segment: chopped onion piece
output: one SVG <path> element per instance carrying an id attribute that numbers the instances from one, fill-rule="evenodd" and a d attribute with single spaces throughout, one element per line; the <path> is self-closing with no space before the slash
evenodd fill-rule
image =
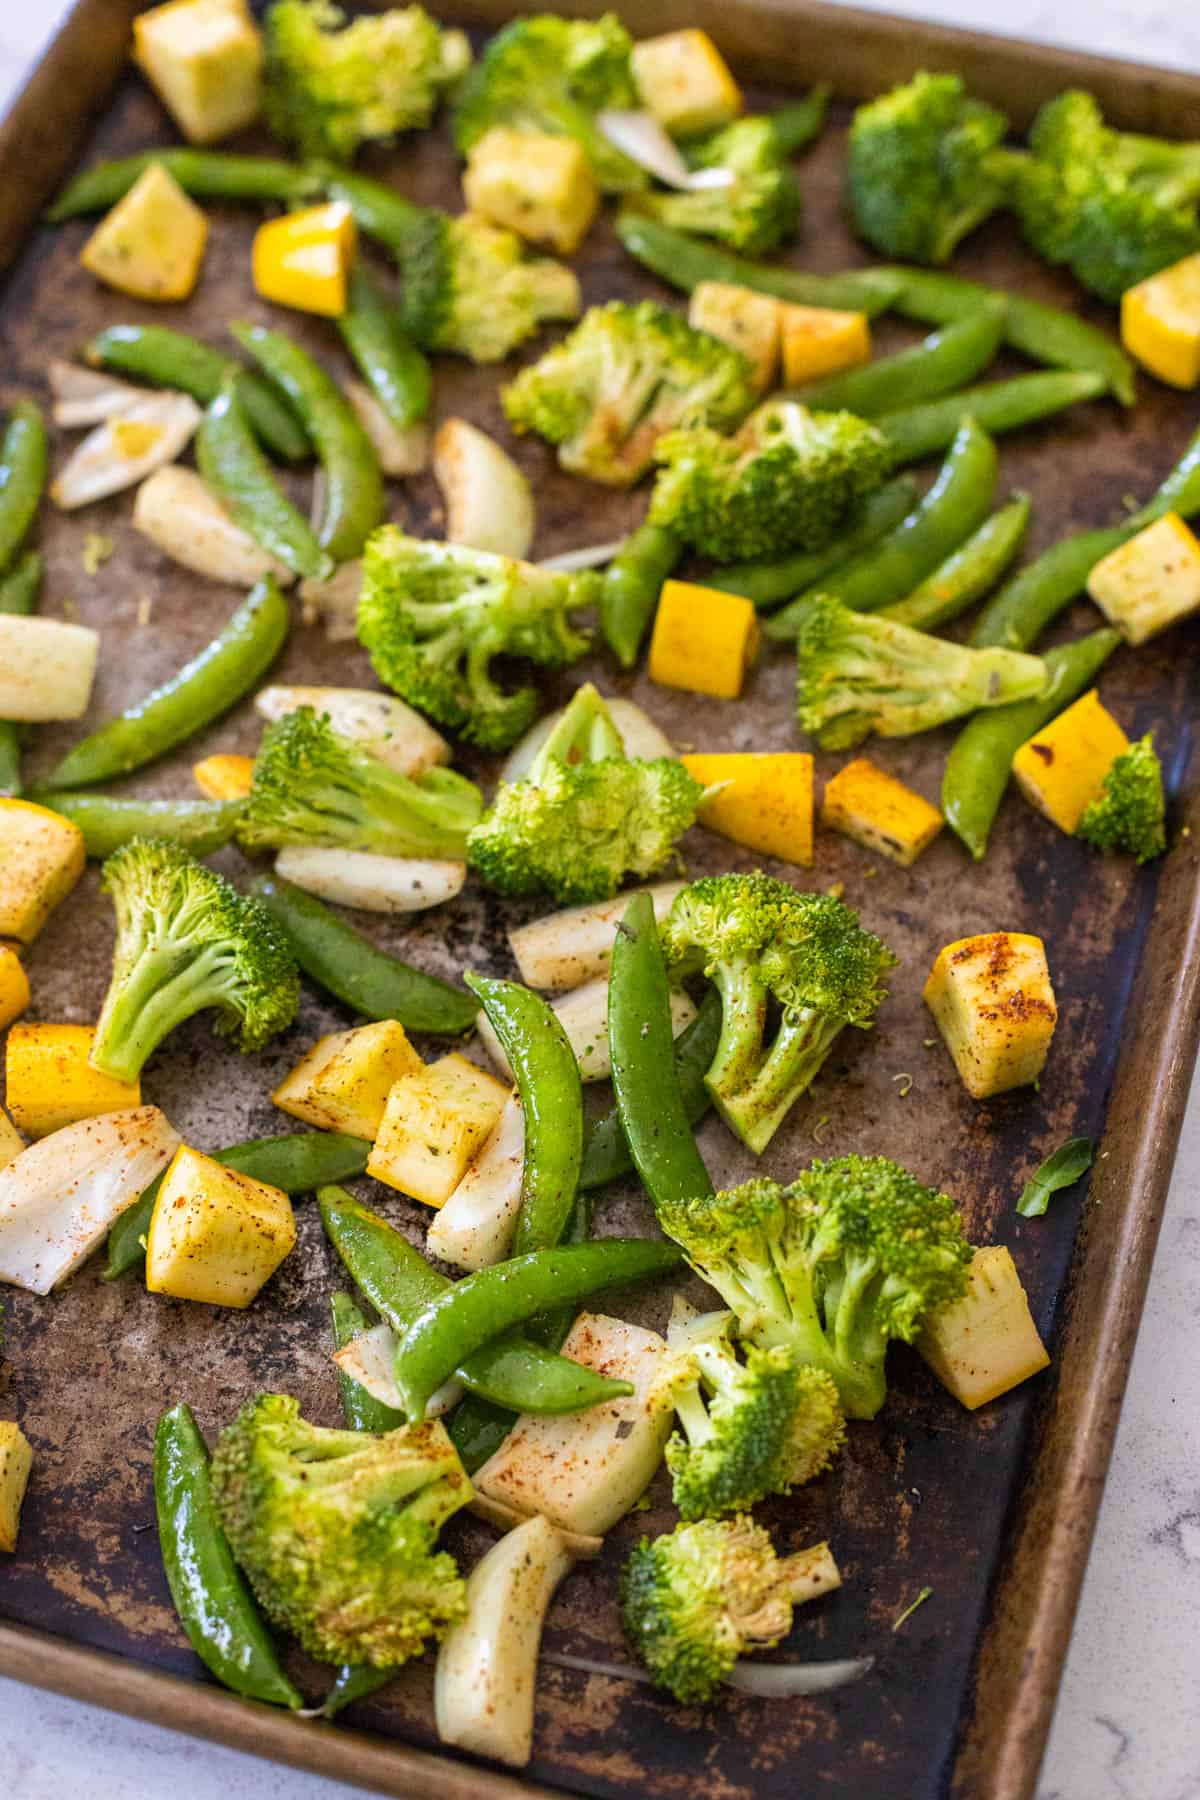
<path id="1" fill-rule="evenodd" d="M 620 552 L 626 540 L 619 538 L 605 543 L 568 552 L 540 560 L 539 567 L 555 572 L 570 573 L 607 565 Z"/>
<path id="2" fill-rule="evenodd" d="M 331 847 L 293 846 L 279 851 L 275 865 L 278 876 L 331 903 L 386 914 L 401 914 L 427 910 L 457 896 L 466 880 L 466 864 L 458 861 L 401 858 Z"/>
<path id="3" fill-rule="evenodd" d="M 120 380 L 110 374 L 56 358 L 49 364 L 48 381 L 54 403 L 52 415 L 55 424 L 64 429 L 75 429 L 95 425 L 122 413 L 146 397 L 146 390 Z"/>
<path id="4" fill-rule="evenodd" d="M 445 538 L 448 542 L 519 560 L 527 558 L 535 535 L 535 508 L 532 490 L 524 473 L 502 447 L 487 434 L 461 418 L 449 418 L 438 429 L 433 446 L 433 472 L 446 504 Z"/>
<path id="5" fill-rule="evenodd" d="M 524 1166 L 524 1113 L 515 1093 L 506 1103 L 497 1122 L 456 1188 L 438 1211 L 427 1232 L 426 1249 L 440 1259 L 462 1269 L 477 1270 L 499 1262 L 508 1255 L 521 1201 Z"/>
<path id="6" fill-rule="evenodd" d="M 399 1340 L 389 1325 L 381 1323 L 364 1332 L 333 1354 L 332 1359 L 341 1371 L 355 1381 L 373 1398 L 399 1412 L 404 1412 L 403 1400 L 396 1385 L 394 1374 L 395 1357 Z M 426 1410 L 426 1417 L 440 1417 L 453 1408 L 462 1396 L 462 1384 L 452 1377 L 431 1395 Z"/>
<path id="7" fill-rule="evenodd" d="M 733 180 L 732 172 L 724 169 L 690 170 L 678 148 L 659 122 L 646 110 L 602 110 L 597 116 L 597 124 L 607 140 L 634 162 L 671 187 L 685 191 L 729 186 Z"/>
<path id="8" fill-rule="evenodd" d="M 607 974 L 620 920 L 634 895 L 646 891 L 652 898 L 656 920 L 661 923 L 686 883 L 675 881 L 625 891 L 610 901 L 591 903 L 558 911 L 508 931 L 509 943 L 523 982 L 532 988 L 570 990 Z"/>
<path id="9" fill-rule="evenodd" d="M 362 579 L 362 564 L 360 560 L 353 560 L 340 565 L 333 576 L 324 581 L 306 577 L 301 583 L 299 589 L 302 622 L 307 625 L 322 624 L 329 642 L 354 641 L 357 636 L 356 624 L 358 600 Z"/>
<path id="10" fill-rule="evenodd" d="M 674 758 L 677 754 L 670 741 L 644 710 L 633 702 L 620 697 L 605 696 L 605 703 L 622 739 L 626 755 L 636 760 L 652 760 L 664 757 Z M 537 753 L 563 714 L 561 708 L 537 721 L 509 753 L 500 773 L 501 781 L 514 782 L 523 778 Z"/>
<path id="11" fill-rule="evenodd" d="M 304 706 L 327 715 L 334 730 L 359 743 L 380 761 L 410 778 L 436 765 L 448 764 L 452 756 L 449 744 L 420 714 L 396 697 L 369 689 L 270 685 L 255 696 L 254 708 L 267 722 L 274 722 Z"/>
<path id="12" fill-rule="evenodd" d="M 393 478 L 403 478 L 421 473 L 428 465 L 430 453 L 429 426 L 422 420 L 401 431 L 391 422 L 375 395 L 363 383 L 349 378 L 344 384 L 344 391 L 375 450 L 384 474 Z"/>
<path id="13" fill-rule="evenodd" d="M 265 552 L 228 514 L 210 487 L 195 470 L 171 464 L 155 471 L 138 488 L 133 511 L 133 527 L 181 566 L 214 580 L 248 588 L 270 573 L 283 587 L 295 581 L 291 569 Z"/>
<path id="14" fill-rule="evenodd" d="M 77 508 L 137 484 L 156 469 L 174 461 L 189 443 L 202 414 L 188 394 L 164 392 L 143 397 L 93 430 L 80 443 L 51 486 L 51 497 L 64 511 Z"/>
<path id="15" fill-rule="evenodd" d="M 805 1663 L 758 1664 L 746 1661 L 737 1664 L 724 1684 L 744 1694 L 763 1699 L 787 1698 L 830 1691 L 859 1679 L 873 1668 L 874 1658 Z M 653 1680 L 646 1670 L 630 1664 L 617 1663 L 543 1650 L 541 1660 L 563 1668 L 625 1681 L 649 1684 Z"/>

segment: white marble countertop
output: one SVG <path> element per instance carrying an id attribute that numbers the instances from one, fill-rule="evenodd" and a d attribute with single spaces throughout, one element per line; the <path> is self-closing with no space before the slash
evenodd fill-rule
<path id="1" fill-rule="evenodd" d="M 1200 1078 L 1194 1086 L 1104 1502 L 1037 1800 L 1200 1800 L 1200 1323 Z M 7 1800 L 52 1800 L 86 1790 L 93 1800 L 139 1800 L 175 1792 L 194 1800 L 350 1800 L 362 1791 L 271 1765 L 0 1679 L 0 1771 Z M 1187 0 L 1010 0 L 1003 13 L 1005 33 L 1200 71 L 1200 9 Z M 24 6 L 17 0 L 0 0 L 0 104 L 67 8 L 64 0 Z M 996 30 L 995 6 L 975 0 L 890 0 L 890 11 Z"/>

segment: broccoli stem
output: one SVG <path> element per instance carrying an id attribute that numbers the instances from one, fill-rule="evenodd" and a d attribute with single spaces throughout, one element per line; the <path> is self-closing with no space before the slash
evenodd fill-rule
<path id="1" fill-rule="evenodd" d="M 729 958 L 713 970 L 711 978 L 720 993 L 722 1004 L 722 1025 L 716 1051 L 705 1082 L 719 1107 L 723 1110 L 725 1096 L 736 1092 L 747 1084 L 761 1059 L 763 1034 L 766 1025 L 769 989 L 765 981 L 758 977 L 750 958 Z"/>
<path id="2" fill-rule="evenodd" d="M 697 1381 L 675 1391 L 672 1395 L 672 1404 L 691 1448 L 699 1447 L 714 1434 L 709 1414 Z"/>
<path id="3" fill-rule="evenodd" d="M 785 1014 L 770 1051 L 751 1081 L 717 1099 L 719 1108 L 746 1145 L 758 1155 L 765 1148 L 789 1110 L 815 1078 L 842 1026 L 842 1020 L 830 1020 L 820 1013 L 808 1008 Z"/>
<path id="4" fill-rule="evenodd" d="M 147 1058 L 177 1025 L 199 1011 L 227 1005 L 227 975 L 230 965 L 228 949 L 220 944 L 205 945 L 198 953 L 169 940 L 143 949 L 109 997 L 96 1029 L 91 1058 L 94 1067 L 119 1080 L 135 1082 Z"/>

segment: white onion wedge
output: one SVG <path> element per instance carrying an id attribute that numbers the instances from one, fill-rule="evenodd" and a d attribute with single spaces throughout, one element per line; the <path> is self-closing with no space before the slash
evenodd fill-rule
<path id="1" fill-rule="evenodd" d="M 189 395 L 172 392 L 149 394 L 97 427 L 80 443 L 50 487 L 51 498 L 64 510 L 72 510 L 137 484 L 156 469 L 174 461 L 187 446 L 202 416 L 199 408 Z"/>
<path id="2" fill-rule="evenodd" d="M 684 192 L 730 186 L 734 178 L 730 170 L 717 168 L 694 171 L 689 168 L 677 146 L 656 118 L 647 111 L 610 109 L 597 114 L 597 124 L 607 140 L 631 160 L 671 187 Z"/>
<path id="3" fill-rule="evenodd" d="M 429 429 L 424 421 L 418 421 L 402 432 L 391 422 L 377 398 L 364 384 L 354 379 L 348 379 L 344 384 L 344 392 L 373 446 L 384 474 L 393 478 L 400 479 L 421 473 L 428 465 L 430 453 Z"/>
<path id="4" fill-rule="evenodd" d="M 362 564 L 360 560 L 353 560 L 340 565 L 333 576 L 324 581 L 306 577 L 299 586 L 302 622 L 307 625 L 321 625 L 329 642 L 351 641 L 357 638 L 356 624 L 358 600 L 362 579 Z"/>
<path id="5" fill-rule="evenodd" d="M 724 1685 L 749 1696 L 766 1699 L 799 1697 L 830 1691 L 861 1678 L 874 1666 L 874 1658 L 834 1660 L 822 1662 L 761 1664 L 747 1661 L 737 1663 Z M 540 1659 L 552 1665 L 588 1674 L 637 1683 L 650 1683 L 653 1679 L 645 1668 L 555 1652 L 543 1652 Z"/>
<path id="6" fill-rule="evenodd" d="M 371 1397 L 401 1413 L 404 1409 L 403 1399 L 396 1385 L 394 1374 L 395 1357 L 399 1339 L 388 1323 L 380 1323 L 364 1332 L 333 1353 L 332 1360 L 341 1372 L 357 1382 Z M 426 1417 L 440 1417 L 452 1409 L 462 1397 L 462 1384 L 452 1377 L 430 1397 L 426 1407 Z"/>
<path id="7" fill-rule="evenodd" d="M 54 423 L 62 429 L 76 429 L 94 425 L 121 413 L 146 397 L 146 390 L 120 380 L 107 372 L 91 369 L 56 358 L 48 367 L 48 382 L 54 403 L 52 414 Z"/>
<path id="8" fill-rule="evenodd" d="M 455 897 L 464 886 L 467 870 L 464 862 L 401 858 L 329 847 L 292 846 L 279 851 L 275 867 L 280 877 L 329 902 L 367 911 L 389 914 L 405 914 L 429 909 Z"/>
<path id="9" fill-rule="evenodd" d="M 605 696 L 605 703 L 622 740 L 626 755 L 635 760 L 652 760 L 665 757 L 673 758 L 678 754 L 670 741 L 643 709 L 627 699 Z M 500 780 L 514 783 L 523 777 L 540 749 L 561 717 L 562 708 L 537 721 L 509 753 L 500 771 Z"/>
<path id="10" fill-rule="evenodd" d="M 433 472 L 446 506 L 445 538 L 448 542 L 520 560 L 527 558 L 535 533 L 535 505 L 530 484 L 517 464 L 489 435 L 461 418 L 449 418 L 438 428 L 433 447 Z"/>
<path id="11" fill-rule="evenodd" d="M 88 707 L 101 642 L 97 631 L 71 622 L 33 616 L 0 614 L 0 719 L 24 722 L 70 721 L 81 717 Z"/>
<path id="12" fill-rule="evenodd" d="M 455 1190 L 435 1216 L 427 1231 L 426 1250 L 455 1267 L 474 1271 L 503 1260 L 508 1254 L 521 1200 L 524 1159 L 524 1114 L 518 1097 L 514 1094 L 506 1103 L 497 1122 Z"/>
<path id="13" fill-rule="evenodd" d="M 157 470 L 138 486 L 132 517 L 133 527 L 176 563 L 207 578 L 249 588 L 268 574 L 283 586 L 291 585 L 296 576 L 285 564 L 265 553 L 250 535 L 234 522 L 210 487 L 195 470 L 172 464 Z"/>
<path id="14" fill-rule="evenodd" d="M 58 1130 L 21 1152 L 0 1173 L 0 1280 L 44 1296 L 76 1270 L 104 1238 L 113 1224 L 167 1165 L 182 1140 L 159 1108 L 143 1106 L 84 1120 Z"/>
<path id="15" fill-rule="evenodd" d="M 623 547 L 626 539 L 620 538 L 594 546 L 582 548 L 541 559 L 538 566 L 549 571 L 568 573 L 600 567 L 609 564 Z"/>
<path id="16" fill-rule="evenodd" d="M 450 763 L 451 746 L 421 715 L 398 698 L 376 691 L 354 688 L 271 685 L 259 691 L 253 703 L 260 716 L 272 723 L 305 706 L 328 716 L 334 731 L 359 743 L 377 759 L 410 778 L 434 766 Z"/>
<path id="17" fill-rule="evenodd" d="M 607 1026 L 607 979 L 602 977 L 575 988 L 552 1004 L 575 1054 L 582 1081 L 589 1082 L 605 1079 L 611 1074 L 611 1057 Z M 502 1049 L 485 1013 L 480 1013 L 478 1021 L 479 1036 L 495 1066 L 505 1075 L 512 1076 Z M 676 1038 L 696 1015 L 696 1008 L 683 990 L 673 990 L 671 996 L 672 1029 Z"/>
<path id="18" fill-rule="evenodd" d="M 685 883 L 671 882 L 626 891 L 612 900 L 565 909 L 508 931 L 509 942 L 523 982 L 529 987 L 545 989 L 571 989 L 607 974 L 619 922 L 635 892 L 648 892 L 652 897 L 656 919 L 661 923 Z"/>

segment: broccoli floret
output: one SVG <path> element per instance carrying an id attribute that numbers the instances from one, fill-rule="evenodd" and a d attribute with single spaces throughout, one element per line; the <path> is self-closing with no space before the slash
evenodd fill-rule
<path id="1" fill-rule="evenodd" d="M 506 388 L 502 397 L 507 415 L 517 431 L 533 431 L 557 446 L 563 468 L 614 486 L 631 486 L 651 466 L 658 440 L 674 429 L 709 425 L 726 430 L 740 421 L 753 400 L 748 360 L 710 335 L 693 329 L 679 315 L 650 301 L 632 305 L 616 301 L 589 309 L 575 330 Z"/>
<path id="2" fill-rule="evenodd" d="M 454 138 L 464 158 L 486 132 L 497 126 L 576 138 L 586 150 L 598 186 L 607 194 L 631 191 L 647 186 L 646 172 L 609 142 L 597 124 L 596 115 L 605 109 L 635 109 L 639 103 L 631 72 L 632 39 L 614 14 L 607 14 L 596 20 L 569 20 L 546 14 L 514 20 L 495 35 L 464 83 L 454 114 Z"/>
<path id="3" fill-rule="evenodd" d="M 798 672 L 796 707 L 799 723 L 825 750 L 853 747 L 873 732 L 885 738 L 919 733 L 982 708 L 1028 699 L 1045 691 L 1045 664 L 1036 656 L 995 647 L 974 648 L 934 636 L 889 619 L 851 610 L 829 595 L 817 595 L 804 612 L 797 638 Z"/>
<path id="4" fill-rule="evenodd" d="M 377 1434 L 315 1426 L 301 1417 L 297 1400 L 281 1394 L 262 1394 L 245 1406 L 217 1442 L 211 1465 L 213 1499 L 220 1523 L 265 1612 L 320 1661 L 394 1667 L 421 1653 L 428 1638 L 438 1637 L 466 1612 L 465 1585 L 450 1554 L 433 1549 L 439 1529 L 471 1499 L 471 1485 L 444 1427 L 434 1420 Z"/>
<path id="5" fill-rule="evenodd" d="M 809 1552 L 778 1558 L 767 1532 L 743 1515 L 724 1520 L 705 1519 L 684 1524 L 652 1541 L 644 1539 L 631 1553 L 620 1577 L 620 1607 L 625 1635 L 655 1681 L 683 1704 L 702 1704 L 713 1696 L 745 1651 L 772 1647 L 791 1631 L 794 1604 L 805 1597 Z"/>
<path id="6" fill-rule="evenodd" d="M 537 711 L 537 694 L 531 686 L 505 693 L 492 680 L 491 661 L 500 655 L 522 657 L 544 666 L 559 667 L 578 659 L 587 650 L 588 638 L 570 627 L 569 613 L 595 603 L 601 582 L 595 572 L 557 573 L 501 556 L 439 542 L 414 539 L 388 525 L 373 533 L 366 547 L 357 622 L 359 637 L 382 681 L 403 698 L 483 750 L 506 749 L 532 723 Z"/>
<path id="7" fill-rule="evenodd" d="M 468 214 L 454 218 L 429 207 L 415 215 L 400 260 L 403 279 L 401 317 L 406 330 L 423 348 L 458 353 L 481 365 L 499 361 L 532 335 L 544 321 L 578 319 L 581 305 L 578 279 L 566 265 L 549 258 L 530 258 L 517 234 Z"/>
<path id="8" fill-rule="evenodd" d="M 828 1371 L 837 1385 L 844 1410 L 850 1418 L 873 1418 L 886 1398 L 885 1355 L 891 1338 L 911 1342 L 927 1313 L 962 1296 L 972 1252 L 952 1199 L 922 1185 L 912 1174 L 888 1158 L 854 1156 L 814 1164 L 787 1187 L 761 1177 L 726 1192 L 660 1205 L 662 1228 L 681 1245 L 692 1267 L 718 1291 L 737 1317 L 740 1334 L 763 1349 L 787 1345 L 800 1362 Z"/>
<path id="9" fill-rule="evenodd" d="M 718 562 L 824 547 L 842 529 L 856 504 L 882 485 L 890 465 L 886 439 L 877 428 L 849 412 L 813 413 L 795 401 L 775 400 L 756 410 L 734 436 L 727 438 L 709 427 L 671 432 L 656 445 L 655 459 L 664 466 L 655 483 L 649 516 L 652 523 L 667 526 L 694 549 Z"/>
<path id="10" fill-rule="evenodd" d="M 626 875 L 649 876 L 666 864 L 680 835 L 692 824 L 703 790 L 681 763 L 671 758 L 636 760 L 626 758 L 623 742 L 599 693 L 588 683 L 577 692 L 521 780 L 501 785 L 492 806 L 467 839 L 470 864 L 489 887 L 512 897 L 547 891 L 564 905 L 596 901 L 615 895 Z"/>
<path id="11" fill-rule="evenodd" d="M 750 116 L 686 145 L 686 158 L 693 170 L 720 169 L 729 171 L 733 178 L 724 186 L 639 196 L 635 208 L 674 228 L 717 240 L 749 255 L 764 255 L 796 235 L 802 211 L 801 187 L 784 156 L 771 119 Z"/>
<path id="12" fill-rule="evenodd" d="M 342 9 L 330 0 L 277 0 L 265 17 L 266 60 L 264 106 L 269 129 L 306 155 L 322 155 L 349 163 L 362 141 L 390 140 L 401 131 L 429 126 L 444 86 L 461 71 L 460 34 L 451 34 L 449 47 L 439 26 L 418 4 L 347 23 Z"/>
<path id="13" fill-rule="evenodd" d="M 306 706 L 282 717 L 265 732 L 255 763 L 251 790 L 237 829 L 238 842 L 251 851 L 300 844 L 335 846 L 393 856 L 465 859 L 467 834 L 482 814 L 482 796 L 473 782 L 449 769 L 433 768 L 411 780 L 332 728 L 329 718 Z"/>
<path id="14" fill-rule="evenodd" d="M 856 109 L 848 140 L 847 191 L 851 216 L 860 234 L 882 253 L 914 262 L 940 264 L 947 261 L 961 240 L 1007 201 L 1024 161 L 1022 154 L 1000 148 L 1009 123 L 1003 113 L 969 97 L 959 76 L 919 72 L 911 81 Z"/>
<path id="15" fill-rule="evenodd" d="M 1160 855 L 1166 849 L 1165 808 L 1161 764 L 1153 745 L 1152 734 L 1147 734 L 1117 757 L 1105 776 L 1101 796 L 1087 807 L 1077 828 L 1077 834 L 1104 852 L 1128 852 L 1141 863 Z"/>
<path id="16" fill-rule="evenodd" d="M 135 1081 L 149 1055 L 174 1028 L 199 1011 L 215 1008 L 223 1015 L 216 1028 L 235 1038 L 242 1052 L 257 1051 L 292 1022 L 299 1002 L 299 978 L 295 961 L 273 918 L 257 900 L 240 894 L 228 881 L 170 842 L 133 839 L 111 855 L 102 866 L 102 885 L 113 899 L 117 929 L 112 978 L 95 1034 L 90 1061 L 102 1072 L 125 1081 Z"/>
<path id="17" fill-rule="evenodd" d="M 882 979 L 897 959 L 876 936 L 860 928 L 856 914 L 832 896 L 798 892 L 789 885 L 759 872 L 702 878 L 677 896 L 662 930 L 663 947 L 674 979 L 703 974 L 719 989 L 723 1009 L 721 1035 L 705 1081 L 719 1111 L 737 1135 L 754 1153 L 762 1153 L 792 1106 L 814 1080 L 840 1030 L 848 1024 L 869 1029 L 884 994 Z M 779 1009 L 779 1023 L 772 1033 L 768 1017 L 772 1007 Z"/>

